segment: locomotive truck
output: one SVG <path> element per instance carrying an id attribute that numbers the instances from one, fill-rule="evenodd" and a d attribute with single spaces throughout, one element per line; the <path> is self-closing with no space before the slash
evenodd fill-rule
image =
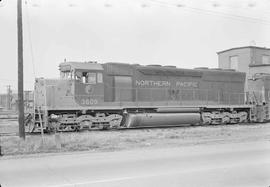
<path id="1" fill-rule="evenodd" d="M 106 63 L 102 64 L 95 62 L 64 62 L 59 65 L 60 75 L 60 79 L 50 79 L 38 78 L 35 80 L 34 99 L 34 110 L 32 124 L 30 119 L 26 124 L 31 132 L 40 131 L 77 131 L 83 129 L 137 128 L 142 127 L 147 127 L 193 125 L 207 125 L 232 124 L 246 122 L 264 121 L 269 120 L 268 109 L 269 98 L 268 95 L 270 81 L 264 86 L 265 80 L 270 80 L 258 75 L 259 78 L 250 80 L 246 83 L 246 77 L 245 73 L 235 71 L 231 69 L 211 69 L 205 68 L 185 69 L 172 66 L 130 64 L 120 63 Z M 246 85 L 250 85 L 247 92 Z M 261 93 L 263 87 L 264 90 L 263 95 Z M 263 83 L 257 84 L 258 80 Z"/>

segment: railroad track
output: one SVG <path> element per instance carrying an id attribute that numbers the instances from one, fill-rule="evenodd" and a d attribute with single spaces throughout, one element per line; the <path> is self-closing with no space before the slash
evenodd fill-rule
<path id="1" fill-rule="evenodd" d="M 15 132 L 6 132 L 4 133 L 0 133 L 0 137 L 15 136 L 19 136 L 19 133 Z M 27 132 L 24 134 L 29 135 L 40 135 L 40 133 L 39 132 L 31 133 Z"/>
<path id="2" fill-rule="evenodd" d="M 14 132 L 10 133 L 8 132 L 6 133 L 0 133 L 0 137 L 9 136 L 18 136 L 18 133 L 12 133 Z"/>

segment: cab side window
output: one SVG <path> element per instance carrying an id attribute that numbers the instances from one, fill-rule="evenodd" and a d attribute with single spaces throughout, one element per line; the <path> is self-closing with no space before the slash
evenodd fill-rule
<path id="1" fill-rule="evenodd" d="M 82 81 L 82 72 L 76 72 L 75 75 L 75 80 Z"/>
<path id="2" fill-rule="evenodd" d="M 75 76 L 75 80 L 82 82 L 80 83 L 88 84 L 92 84 L 103 83 L 103 77 L 102 73 L 86 72 L 76 72 L 74 78 Z"/>
<path id="3" fill-rule="evenodd" d="M 92 84 L 96 84 L 96 73 L 87 73 L 86 80 L 87 78 L 87 83 Z"/>
<path id="4" fill-rule="evenodd" d="M 103 77 L 102 73 L 97 73 L 97 82 L 99 83 L 103 83 Z"/>
<path id="5" fill-rule="evenodd" d="M 81 81 L 82 83 L 89 84 L 96 84 L 96 73 L 88 72 L 83 72 L 82 74 Z"/>

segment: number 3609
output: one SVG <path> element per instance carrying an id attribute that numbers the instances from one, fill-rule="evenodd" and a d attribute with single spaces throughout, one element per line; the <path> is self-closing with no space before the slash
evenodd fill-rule
<path id="1" fill-rule="evenodd" d="M 81 102 L 82 105 L 94 105 L 98 103 L 97 99 L 82 99 Z"/>

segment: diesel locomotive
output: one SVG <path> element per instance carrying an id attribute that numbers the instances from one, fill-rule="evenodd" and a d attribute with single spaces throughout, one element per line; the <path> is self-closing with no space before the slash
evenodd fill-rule
<path id="1" fill-rule="evenodd" d="M 264 121 L 269 120 L 268 108 L 270 80 L 269 76 L 261 76 L 247 81 L 245 73 L 235 71 L 231 69 L 210 69 L 206 68 L 184 69 L 173 66 L 147 65 L 116 63 L 106 63 L 102 64 L 95 62 L 64 62 L 59 65 L 60 75 L 60 79 L 50 79 L 38 78 L 35 80 L 34 99 L 34 111 L 32 123 L 30 119 L 26 124 L 31 132 L 40 131 L 77 131 L 83 129 L 137 128 L 142 127 L 173 126 L 185 125 L 236 124 L 234 123 Z"/>

